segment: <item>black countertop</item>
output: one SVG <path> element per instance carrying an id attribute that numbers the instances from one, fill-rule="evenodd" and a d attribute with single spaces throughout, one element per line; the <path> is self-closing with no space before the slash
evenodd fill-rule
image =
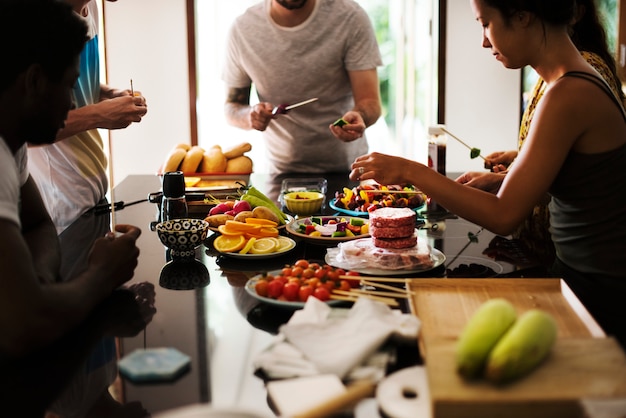
<path id="1" fill-rule="evenodd" d="M 253 361 L 256 355 L 270 345 L 280 325 L 289 319 L 294 310 L 259 302 L 245 291 L 244 286 L 248 279 L 259 273 L 277 269 L 298 259 L 323 260 L 327 247 L 300 241 L 294 251 L 276 258 L 256 262 L 219 256 L 211 249 L 212 233 L 196 253 L 197 261 L 184 267 L 172 268 L 166 251 L 151 228 L 158 219 L 157 204 L 142 202 L 114 212 L 115 223 L 137 225 L 144 231 L 137 242 L 141 252 L 135 276 L 131 283 L 149 281 L 156 286 L 156 314 L 144 333 L 121 341 L 122 357 L 143 347 L 172 347 L 191 357 L 191 368 L 175 381 L 156 384 L 137 384 L 123 379 L 123 392 L 126 402 L 139 400 L 152 413 L 191 404 L 208 402 L 217 407 L 245 408 L 267 416 L 274 416 L 267 402 L 263 379 L 254 375 Z M 476 273 L 478 277 L 492 276 L 509 277 L 540 277 L 534 269 L 520 269 L 514 265 L 526 263 L 514 242 L 494 235 L 467 221 L 452 216 L 442 221 L 445 226 L 437 231 L 423 231 L 421 238 L 447 255 L 446 263 L 436 269 L 412 275 L 418 277 L 444 277 L 447 269 L 463 264 L 474 264 L 484 269 Z M 132 175 L 117 185 L 114 192 L 115 201 L 131 202 L 147 198 L 150 193 L 160 191 L 160 178 L 153 175 Z M 253 174 L 249 182 L 276 199 L 282 179 Z M 62 234 L 66 243 L 85 243 L 73 247 L 88 248 L 89 231 L 97 229 L 76 225 Z M 335 191 L 357 185 L 348 181 L 346 173 L 323 175 L 328 181 L 328 198 L 332 197 Z M 409 361 L 420 362 L 416 346 L 398 350 L 408 351 Z M 331 209 L 325 206 L 324 213 L 332 213 Z M 98 229 L 93 238 L 103 235 Z M 477 240 L 469 240 L 468 235 L 475 235 Z M 96 215 L 91 221 L 101 222 Z M 503 258 L 511 262 L 491 258 Z"/>

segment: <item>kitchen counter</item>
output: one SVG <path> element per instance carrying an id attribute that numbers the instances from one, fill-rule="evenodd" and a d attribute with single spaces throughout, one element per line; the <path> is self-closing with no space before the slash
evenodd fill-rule
<path id="1" fill-rule="evenodd" d="M 163 269 L 169 259 L 155 232 L 151 230 L 158 218 L 157 204 L 144 202 L 114 212 L 116 223 L 137 225 L 144 231 L 137 242 L 141 252 L 135 276 L 131 283 L 149 281 L 156 286 L 156 314 L 144 333 L 132 338 L 124 338 L 120 344 L 122 357 L 140 348 L 172 347 L 191 357 L 191 368 L 172 382 L 154 384 L 138 384 L 122 379 L 123 398 L 126 402 L 139 401 L 152 413 L 196 403 L 211 403 L 214 407 L 245 408 L 269 417 L 275 416 L 268 403 L 263 379 L 254 375 L 253 361 L 256 355 L 269 346 L 280 325 L 289 319 L 294 310 L 259 302 L 245 291 L 244 286 L 248 279 L 259 273 L 277 269 L 298 259 L 323 260 L 327 247 L 300 241 L 293 252 L 273 259 L 253 261 L 218 256 L 211 247 L 212 233 L 196 253 L 197 262 L 182 272 L 173 272 Z M 474 264 L 485 269 L 477 272 L 477 277 L 540 277 L 541 270 L 532 266 L 512 241 L 494 235 L 469 222 L 452 216 L 441 220 L 437 231 L 422 231 L 420 237 L 447 255 L 446 263 L 433 270 L 415 274 L 414 277 L 444 277 L 450 262 Z M 159 177 L 152 175 L 134 175 L 126 178 L 115 187 L 114 196 L 116 201 L 130 202 L 143 199 L 160 189 Z M 249 183 L 275 197 L 280 189 L 280 177 L 269 180 L 266 175 L 252 174 Z M 416 344 L 409 347 L 398 347 L 398 362 L 392 366 L 398 368 L 421 362 Z M 328 182 L 328 198 L 332 198 L 336 190 L 357 185 L 348 181 L 346 174 L 324 175 Z M 469 241 L 468 234 L 473 234 L 478 239 Z M 334 213 L 326 205 L 323 213 Z M 64 234 L 71 240 L 71 230 Z M 401 309 L 409 310 L 406 304 Z"/>

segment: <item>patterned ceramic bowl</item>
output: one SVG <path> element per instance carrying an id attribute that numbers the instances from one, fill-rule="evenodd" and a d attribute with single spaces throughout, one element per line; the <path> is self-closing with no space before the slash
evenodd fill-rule
<path id="1" fill-rule="evenodd" d="M 201 219 L 175 219 L 162 222 L 156 225 L 156 230 L 159 238 L 162 243 L 171 250 L 172 257 L 187 258 L 195 257 L 195 248 L 202 244 L 207 235 L 209 223 Z"/>

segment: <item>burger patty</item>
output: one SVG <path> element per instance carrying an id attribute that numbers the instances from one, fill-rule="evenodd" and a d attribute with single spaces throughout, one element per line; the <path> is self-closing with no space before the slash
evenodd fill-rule
<path id="1" fill-rule="evenodd" d="M 376 247 L 382 248 L 397 249 L 401 249 L 413 247 L 417 244 L 417 236 L 414 232 L 414 234 L 408 237 L 400 238 L 382 238 L 372 237 L 373 242 Z"/>
<path id="2" fill-rule="evenodd" d="M 415 212 L 408 208 L 392 208 L 388 207 L 375 210 L 369 213 L 370 223 L 370 227 L 390 228 L 408 226 L 415 226 L 417 216 Z"/>
<path id="3" fill-rule="evenodd" d="M 370 235 L 376 238 L 402 238 L 409 237 L 414 234 L 415 228 L 414 223 L 409 225 L 402 226 L 396 227 L 382 227 L 370 226 Z"/>

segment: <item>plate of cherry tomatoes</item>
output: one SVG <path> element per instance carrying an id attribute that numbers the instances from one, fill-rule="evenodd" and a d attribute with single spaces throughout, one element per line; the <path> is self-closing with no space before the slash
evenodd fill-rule
<path id="1" fill-rule="evenodd" d="M 309 297 L 314 297 L 331 305 L 347 303 L 342 300 L 333 299 L 333 289 L 348 291 L 352 288 L 360 287 L 360 273 L 333 267 L 327 264 L 322 264 L 301 259 L 291 265 L 287 265 L 281 269 L 258 275 L 248 280 L 245 286 L 246 292 L 263 302 L 287 307 L 302 308 Z M 355 278 L 345 278 L 350 276 Z"/>

